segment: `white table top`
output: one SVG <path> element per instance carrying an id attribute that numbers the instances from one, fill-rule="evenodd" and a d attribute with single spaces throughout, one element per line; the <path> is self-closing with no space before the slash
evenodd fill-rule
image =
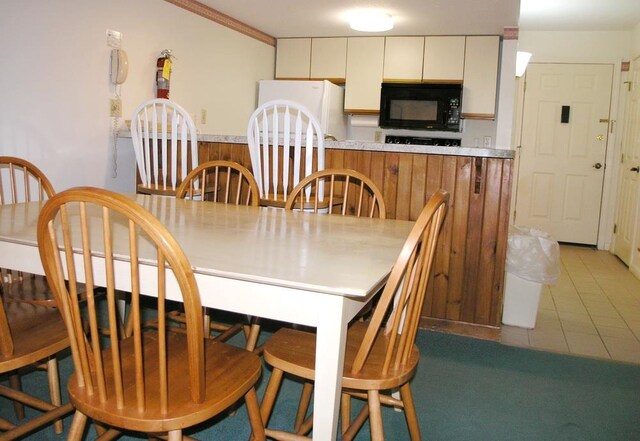
<path id="1" fill-rule="evenodd" d="M 188 201 L 171 198 L 162 198 L 145 195 L 130 195 L 164 223 L 184 249 L 196 273 L 332 294 L 363 297 L 379 288 L 384 282 L 413 223 L 404 221 L 370 219 L 347 216 L 326 216 L 280 210 Z M 35 228 L 40 203 L 0 207 L 0 239 L 36 246 Z"/>

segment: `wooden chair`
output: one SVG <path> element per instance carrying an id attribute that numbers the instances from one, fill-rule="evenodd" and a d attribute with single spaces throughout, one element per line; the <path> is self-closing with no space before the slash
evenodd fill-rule
<path id="1" fill-rule="evenodd" d="M 81 439 L 88 417 L 111 428 L 102 435 L 109 440 L 121 430 L 145 432 L 155 436 L 167 432 L 169 440 L 181 439 L 183 429 L 203 422 L 219 414 L 243 397 L 246 401 L 251 428 L 259 439 L 265 439 L 254 386 L 261 373 L 261 359 L 246 350 L 204 338 L 200 295 L 190 263 L 179 245 L 160 221 L 133 200 L 106 190 L 90 188 L 78 188 L 62 192 L 50 199 L 42 209 L 38 224 L 38 242 L 44 269 L 65 321 L 71 347 L 75 371 L 68 381 L 68 393 L 76 411 L 69 434 L 71 440 Z M 157 282 L 158 329 L 145 329 L 142 325 L 140 280 L 146 276 Z M 118 340 L 118 320 L 115 311 L 115 285 L 131 291 L 132 336 Z M 168 291 L 183 301 L 186 318 L 186 333 L 167 332 L 164 311 Z M 108 314 L 99 314 L 96 310 L 94 280 L 103 280 L 106 286 Z M 88 333 L 84 333 L 76 285 L 80 278 L 86 285 L 86 313 L 89 324 Z M 97 329 L 104 321 L 111 331 L 109 340 L 102 338 Z M 92 259 L 96 254 L 104 256 L 104 264 Z M 126 260 L 119 259 L 121 255 L 131 256 Z M 159 263 L 154 266 L 147 265 L 155 260 Z"/>
<path id="2" fill-rule="evenodd" d="M 136 189 L 140 193 L 175 196 L 176 189 L 189 172 L 198 165 L 198 149 L 196 128 L 189 113 L 176 103 L 166 99 L 153 99 L 141 104 L 134 112 L 131 122 L 131 133 L 140 181 Z"/>
<path id="3" fill-rule="evenodd" d="M 266 206 L 284 207 L 289 192 L 298 184 L 300 180 L 315 171 L 324 169 L 325 158 L 324 143 L 324 135 L 317 120 L 304 106 L 289 100 L 272 100 L 258 107 L 250 117 L 247 132 L 247 136 L 253 174 L 260 190 L 261 205 Z"/>
<path id="4" fill-rule="evenodd" d="M 0 434 L 0 438 L 9 440 L 21 438 L 56 420 L 54 425 L 56 433 L 62 433 L 62 417 L 72 412 L 73 408 L 71 403 L 61 405 L 60 384 L 56 354 L 70 346 L 64 323 L 58 309 L 17 302 L 5 303 L 0 297 L 0 375 L 8 374 L 11 379 L 19 377 L 15 374 L 19 369 L 44 364 L 48 373 L 50 403 L 22 391 L 11 381 L 11 387 L 0 385 L 0 395 L 21 405 L 15 409 L 19 419 L 25 418 L 22 406 L 26 405 L 43 413 L 17 426 L 8 420 L 0 418 L 0 430 L 5 432 Z"/>
<path id="5" fill-rule="evenodd" d="M 20 158 L 8 156 L 0 156 L 0 205 L 37 201 L 44 201 L 51 197 L 55 192 L 52 185 L 46 176 L 40 169 L 30 162 Z M 0 276 L 4 282 L 4 301 L 19 300 L 26 301 L 33 300 L 39 303 L 53 305 L 53 299 L 46 287 L 46 283 L 41 276 L 28 275 L 6 269 L 0 269 Z M 26 277 L 30 283 L 22 285 Z"/>
<path id="6" fill-rule="evenodd" d="M 176 197 L 202 200 L 228 204 L 243 205 L 258 207 L 260 199 L 258 187 L 252 174 L 247 168 L 235 162 L 220 160 L 203 163 L 189 173 L 177 190 Z M 205 310 L 205 329 L 221 333 L 215 338 L 220 341 L 225 341 L 243 328 L 247 340 L 245 348 L 251 352 L 255 349 L 259 335 L 260 327 L 256 321 L 249 325 L 239 323 L 232 325 L 211 321 L 209 314 Z M 184 314 L 179 311 L 172 311 L 167 314 L 174 321 L 181 323 L 185 322 Z"/>
<path id="7" fill-rule="evenodd" d="M 0 156 L 0 205 L 13 204 L 36 201 L 45 201 L 55 194 L 52 184 L 43 172 L 32 163 L 21 158 L 8 156 Z M 28 274 L 0 267 L 0 292 L 5 303 L 25 303 L 42 306 L 55 307 L 55 301 L 49 289 L 46 279 L 40 275 Z M 20 376 L 16 371 L 9 375 L 11 387 L 18 391 L 21 390 Z M 49 373 L 50 388 L 54 390 L 59 382 L 56 364 Z M 24 406 L 18 401 L 14 401 L 14 407 L 17 418 L 21 419 L 25 417 Z M 61 433 L 63 429 L 61 419 L 55 423 L 56 432 Z M 56 363 L 53 358 L 50 363 L 40 365 L 45 368 Z"/>
<path id="8" fill-rule="evenodd" d="M 315 172 L 299 182 L 288 197 L 284 209 L 292 210 L 301 208 L 306 211 L 346 215 L 386 218 L 386 207 L 382 193 L 371 179 L 359 172 L 347 169 L 328 169 Z M 313 197 L 323 185 L 323 197 Z"/>
<path id="9" fill-rule="evenodd" d="M 449 196 L 445 191 L 438 191 L 430 199 L 420 215 L 408 237 L 389 278 L 369 323 L 354 320 L 348 330 L 342 384 L 341 416 L 342 440 L 352 440 L 366 420 L 370 420 L 371 440 L 384 440 L 381 404 L 404 409 L 411 440 L 420 440 L 420 432 L 413 399 L 409 383 L 416 370 L 419 359 L 418 347 L 414 344 L 426 292 L 439 232 L 446 213 Z M 283 375 L 288 373 L 310 382 L 314 380 L 315 352 L 315 334 L 289 328 L 281 328 L 264 344 L 264 360 L 274 368 L 261 405 L 261 411 L 264 422 L 268 422 Z M 294 429 L 298 437 L 282 431 L 266 429 L 267 436 L 281 440 L 304 439 L 303 435 L 311 429 L 312 417 L 305 419 L 309 399 L 299 407 Z M 366 401 L 356 418 L 350 420 L 352 396 Z M 397 389 L 400 393 L 400 398 L 395 398 L 385 392 L 392 392 Z"/>
<path id="10" fill-rule="evenodd" d="M 346 169 L 326 169 L 313 173 L 305 178 L 293 189 L 286 202 L 285 209 L 292 210 L 299 210 L 301 206 L 305 212 L 309 212 L 325 214 L 335 214 L 386 219 L 386 207 L 382 193 L 372 180 L 363 174 L 354 170 Z M 371 312 L 373 301 L 368 303 L 358 315 L 358 318 L 363 319 Z M 314 196 L 320 193 L 324 194 L 321 199 Z"/>

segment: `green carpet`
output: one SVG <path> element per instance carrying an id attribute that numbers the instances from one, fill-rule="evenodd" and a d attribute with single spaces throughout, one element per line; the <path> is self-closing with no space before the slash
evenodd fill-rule
<path id="1" fill-rule="evenodd" d="M 584 440 L 603 441 L 640 440 L 640 366 L 542 352 L 506 346 L 496 343 L 425 331 L 420 331 L 418 338 L 422 358 L 418 372 L 412 383 L 424 440 L 484 440 L 491 441 L 536 440 Z M 249 432 L 246 414 L 242 406 L 235 415 L 222 417 L 210 424 L 196 429 L 193 435 L 200 440 L 247 440 Z M 289 429 L 294 415 L 300 385 L 293 381 L 285 381 L 270 426 Z M 403 414 L 390 409 L 384 413 L 386 439 L 390 441 L 408 440 Z M 23 378 L 25 390 L 40 390 L 46 398 L 45 373 L 33 372 Z M 34 440 L 65 440 L 65 434 L 57 437 L 50 426 L 30 436 Z M 13 418 L 12 407 L 8 401 L 0 398 L 0 416 Z M 71 371 L 71 359 L 67 356 L 61 362 L 63 378 Z M 265 369 L 258 393 L 261 398 L 270 370 Z M 369 440 L 368 425 L 358 435 L 357 440 Z M 95 433 L 91 428 L 85 439 L 95 439 Z M 146 439 L 146 437 L 127 436 L 120 439 Z M 66 418 L 65 429 L 69 428 L 70 418 Z"/>

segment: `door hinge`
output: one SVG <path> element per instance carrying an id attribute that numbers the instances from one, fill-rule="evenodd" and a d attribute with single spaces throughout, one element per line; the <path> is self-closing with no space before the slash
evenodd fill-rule
<path id="1" fill-rule="evenodd" d="M 618 233 L 617 232 L 617 224 L 614 224 L 613 231 L 614 234 Z"/>
<path id="2" fill-rule="evenodd" d="M 621 163 L 624 163 L 624 153 L 621 153 Z"/>

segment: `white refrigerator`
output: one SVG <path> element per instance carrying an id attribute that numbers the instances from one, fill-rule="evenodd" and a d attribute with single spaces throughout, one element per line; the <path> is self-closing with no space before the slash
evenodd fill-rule
<path id="1" fill-rule="evenodd" d="M 344 112 L 344 88 L 327 81 L 269 80 L 259 80 L 258 106 L 271 100 L 282 99 L 290 100 L 299 103 L 308 109 L 317 119 L 326 138 L 333 137 L 337 140 L 345 140 L 347 135 L 347 117 Z"/>

